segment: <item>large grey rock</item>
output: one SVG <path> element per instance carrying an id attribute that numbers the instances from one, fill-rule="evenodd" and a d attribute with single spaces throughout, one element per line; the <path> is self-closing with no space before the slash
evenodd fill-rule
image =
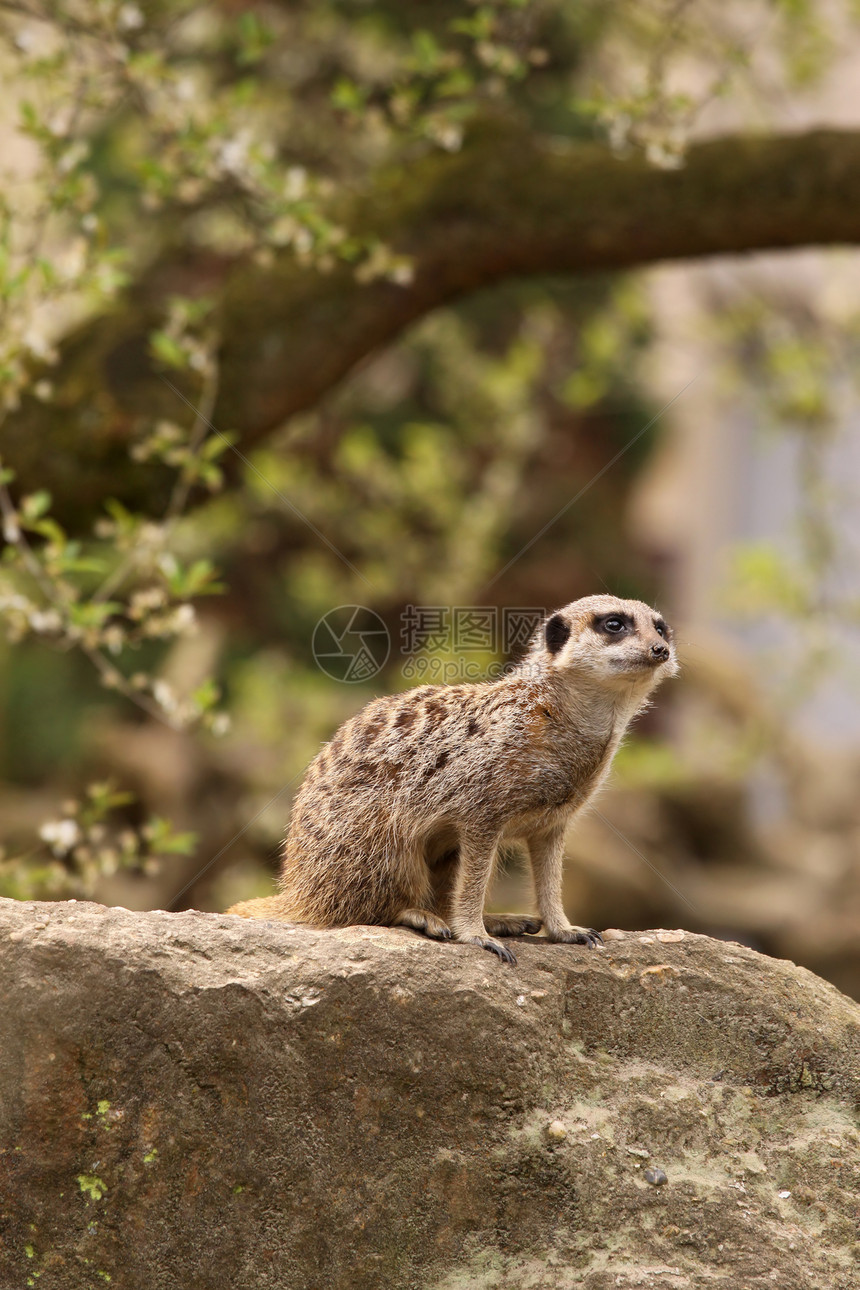
<path id="1" fill-rule="evenodd" d="M 849 1290 L 858 1286 L 860 1008 L 809 972 L 738 946 L 692 935 L 630 934 L 599 951 L 534 941 L 518 944 L 519 967 L 509 969 L 478 949 L 432 943 L 404 930 L 357 928 L 325 933 L 206 914 L 133 913 L 86 904 L 23 904 L 0 900 L 0 1234 L 0 1286 L 61 1290 L 111 1286 L 145 1290 L 453 1290 L 460 1287 L 554 1290 L 620 1287 Z M 666 1174 L 663 1186 L 646 1182 L 649 1168 Z"/>

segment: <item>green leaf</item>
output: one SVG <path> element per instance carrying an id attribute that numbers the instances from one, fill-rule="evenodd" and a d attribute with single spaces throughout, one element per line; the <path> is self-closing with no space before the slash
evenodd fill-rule
<path id="1" fill-rule="evenodd" d="M 331 101 L 335 107 L 348 112 L 357 112 L 363 109 L 368 97 L 369 92 L 367 88 L 360 86 L 342 77 L 336 84 L 332 92 Z"/>
<path id="2" fill-rule="evenodd" d="M 73 604 L 66 606 L 69 618 L 73 625 L 85 628 L 101 626 L 108 617 L 119 612 L 122 607 L 118 602 L 107 601 L 109 602 Z"/>
<path id="3" fill-rule="evenodd" d="M 163 559 L 159 566 L 172 594 L 179 599 L 187 600 L 199 595 L 218 594 L 225 590 L 224 584 L 217 581 L 217 572 L 212 562 L 207 559 L 200 559 L 187 568 L 183 568 L 175 558 Z"/>
<path id="4" fill-rule="evenodd" d="M 66 534 L 53 518 L 48 517 L 26 526 L 32 531 L 43 537 L 61 550 L 66 546 Z"/>
<path id="5" fill-rule="evenodd" d="M 219 434 L 210 436 L 201 447 L 200 454 L 206 460 L 213 461 L 234 445 L 238 436 L 234 434 Z"/>
<path id="6" fill-rule="evenodd" d="M 61 555 L 57 557 L 55 562 L 58 568 L 65 572 L 103 574 L 108 570 L 108 562 L 93 556 L 83 557 L 65 557 Z"/>
<path id="7" fill-rule="evenodd" d="M 173 338 L 163 331 L 156 331 L 150 335 L 150 347 L 154 356 L 168 366 L 175 369 L 181 369 L 187 366 L 187 354 L 180 344 Z"/>
<path id="8" fill-rule="evenodd" d="M 197 843 L 198 836 L 194 831 L 174 832 L 172 822 L 166 818 L 153 816 L 144 830 L 153 853 L 178 854 L 188 855 L 192 854 Z"/>
<path id="9" fill-rule="evenodd" d="M 22 498 L 20 508 L 22 518 L 29 521 L 34 521 L 40 518 L 49 509 L 51 502 L 51 494 L 45 490 L 40 490 Z"/>
<path id="10" fill-rule="evenodd" d="M 126 539 L 132 537 L 138 529 L 142 521 L 139 517 L 128 510 L 122 503 L 115 499 L 109 497 L 104 504 L 106 510 L 115 524 L 118 536 Z"/>
<path id="11" fill-rule="evenodd" d="M 415 65 L 419 72 L 426 75 L 434 72 L 438 65 L 441 53 L 439 45 L 431 33 L 423 28 L 413 34 L 412 43 Z"/>
<path id="12" fill-rule="evenodd" d="M 241 65 L 250 65 L 259 61 L 274 39 L 273 32 L 252 12 L 245 12 L 239 19 L 238 25 L 239 43 L 238 60 Z"/>
<path id="13" fill-rule="evenodd" d="M 220 689 L 212 678 L 207 678 L 207 680 L 192 692 L 192 699 L 196 707 L 203 712 L 213 708 L 220 698 Z"/>
<path id="14" fill-rule="evenodd" d="M 90 784 L 87 788 L 87 794 L 91 807 L 101 816 L 114 809 L 133 803 L 136 799 L 132 792 L 117 789 L 112 779 Z"/>
<path id="15" fill-rule="evenodd" d="M 20 106 L 21 127 L 25 132 L 35 134 L 42 132 L 43 127 L 35 107 L 30 101 L 21 101 Z"/>

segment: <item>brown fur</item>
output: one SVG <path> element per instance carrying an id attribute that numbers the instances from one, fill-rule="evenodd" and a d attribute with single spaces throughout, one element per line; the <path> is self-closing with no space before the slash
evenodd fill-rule
<path id="1" fill-rule="evenodd" d="M 628 723 L 645 705 L 659 677 L 677 671 L 670 631 L 658 635 L 656 612 L 641 602 L 598 596 L 574 602 L 546 620 L 520 667 L 492 683 L 428 686 L 374 700 L 343 726 L 312 762 L 295 800 L 281 871 L 279 896 L 236 904 L 229 913 L 334 927 L 355 924 L 408 925 L 431 936 L 478 944 L 511 962 L 514 955 L 492 937 L 539 930 L 541 921 L 550 940 L 593 944 L 598 934 L 568 922 L 561 903 L 562 853 L 565 826 L 601 786 Z M 516 840 L 528 846 L 541 920 L 482 914 L 500 843 Z M 626 626 L 614 634 L 604 624 L 616 614 Z"/>

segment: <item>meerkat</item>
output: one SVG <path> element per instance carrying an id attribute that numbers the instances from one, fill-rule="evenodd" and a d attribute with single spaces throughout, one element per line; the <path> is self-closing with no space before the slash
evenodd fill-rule
<path id="1" fill-rule="evenodd" d="M 521 663 L 497 681 L 473 684 L 428 685 L 374 700 L 345 723 L 311 763 L 294 803 L 281 869 L 279 896 L 236 904 L 228 913 L 329 927 L 369 924 L 409 927 L 433 938 L 478 946 L 513 964 L 515 955 L 496 938 L 543 931 L 550 941 L 594 945 L 602 942 L 598 931 L 569 923 L 562 902 L 563 843 L 566 826 L 601 787 L 630 720 L 645 707 L 659 680 L 678 671 L 672 633 L 662 616 L 644 603 L 602 595 L 579 599 L 545 618 Z M 483 913 L 501 843 L 524 842 L 530 859 L 539 918 Z"/>

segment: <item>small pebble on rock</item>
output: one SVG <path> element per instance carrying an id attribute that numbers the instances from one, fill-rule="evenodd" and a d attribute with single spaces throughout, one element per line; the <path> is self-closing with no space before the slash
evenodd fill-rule
<path id="1" fill-rule="evenodd" d="M 564 1124 L 559 1120 L 554 1120 L 546 1126 L 546 1136 L 553 1141 L 562 1141 L 566 1139 L 567 1135 L 567 1130 Z"/>
<path id="2" fill-rule="evenodd" d="M 651 1167 L 644 1171 L 643 1176 L 646 1181 L 655 1186 L 660 1186 L 665 1184 L 668 1180 L 666 1173 L 661 1168 Z"/>

